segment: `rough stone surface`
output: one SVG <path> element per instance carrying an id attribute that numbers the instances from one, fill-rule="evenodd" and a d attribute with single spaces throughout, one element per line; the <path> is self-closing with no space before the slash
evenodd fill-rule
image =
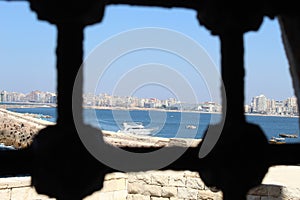
<path id="1" fill-rule="evenodd" d="M 25 177 L 12 177 L 4 178 L 0 178 L 0 189 L 14 188 L 21 187 L 30 187 L 31 183 L 31 178 L 27 176 Z"/>
<path id="2" fill-rule="evenodd" d="M 162 191 L 161 196 L 164 197 L 176 197 L 178 192 L 177 193 L 177 188 L 175 187 L 164 186 L 166 187 L 162 187 Z"/>
<path id="3" fill-rule="evenodd" d="M 221 192 L 215 193 L 209 190 L 199 190 L 198 195 L 198 200 L 222 200 L 222 194 Z"/>
<path id="4" fill-rule="evenodd" d="M 204 183 L 202 182 L 200 178 L 187 178 L 186 183 L 186 187 L 189 188 L 197 189 L 201 190 L 199 189 L 204 189 L 205 187 Z"/>
<path id="5" fill-rule="evenodd" d="M 188 188 L 182 187 L 178 187 L 178 198 L 191 199 L 197 199 L 198 194 L 198 190 Z"/>
<path id="6" fill-rule="evenodd" d="M 168 185 L 168 176 L 164 175 L 165 174 L 154 173 L 152 174 L 151 175 L 151 184 L 156 185 L 161 185 L 159 186 Z"/>
<path id="7" fill-rule="evenodd" d="M 116 180 L 111 179 L 109 180 L 104 181 L 104 185 L 101 191 L 104 192 L 124 190 L 127 190 L 127 180 L 125 179 L 114 179 Z"/>
<path id="8" fill-rule="evenodd" d="M 84 200 L 97 200 L 101 199 L 110 200 L 222 200 L 222 192 L 213 192 L 204 186 L 197 189 L 194 187 L 203 184 L 199 177 L 199 182 L 195 180 L 197 176 L 197 173 L 166 171 L 151 171 L 143 173 L 131 173 L 127 174 L 123 173 L 115 173 L 109 174 L 105 177 L 104 188 L 101 190 L 94 193 L 90 196 L 85 198 Z M 0 178 L 0 200 L 38 200 L 50 200 L 47 196 L 40 195 L 35 192 L 34 188 L 30 187 L 31 177 L 14 177 L 12 178 Z M 251 190 L 247 196 L 247 200 L 300 200 L 300 188 L 287 187 L 278 185 L 262 185 Z M 180 176 L 185 179 L 185 186 L 170 186 L 170 179 L 178 180 Z M 134 179 L 139 181 L 131 182 L 126 179 L 131 177 L 134 177 Z M 164 177 L 168 178 L 168 182 L 161 181 L 159 180 Z M 147 180 L 150 184 L 147 184 L 142 180 Z M 154 178 L 156 174 L 158 177 Z"/>
<path id="9" fill-rule="evenodd" d="M 151 197 L 151 200 L 169 200 L 169 198 L 159 197 Z"/>
<path id="10" fill-rule="evenodd" d="M 11 199 L 14 200 L 22 200 L 27 199 L 25 200 L 42 199 L 50 199 L 47 196 L 38 194 L 33 188 L 29 187 L 23 187 L 19 188 L 12 188 L 11 193 Z"/>
<path id="11" fill-rule="evenodd" d="M 247 198 L 247 200 L 259 200 L 262 198 L 260 196 L 254 195 L 248 195 Z"/>
<path id="12" fill-rule="evenodd" d="M 170 186 L 175 186 L 184 187 L 186 183 L 186 177 L 185 179 L 184 174 L 182 174 L 178 173 L 180 174 L 175 174 L 172 176 L 170 176 L 169 183 Z"/>
<path id="13" fill-rule="evenodd" d="M 146 196 L 138 194 L 134 195 L 130 194 L 127 196 L 127 200 L 150 200 L 150 196 Z"/>
<path id="14" fill-rule="evenodd" d="M 0 109 L 0 143 L 2 143 L 7 146 L 11 146 L 18 149 L 18 148 L 22 148 L 26 147 L 32 143 L 33 137 L 37 134 L 40 129 L 44 128 L 47 123 L 43 124 L 38 123 L 38 120 L 32 117 L 25 114 L 16 113 L 12 112 L 2 109 Z"/>
<path id="15" fill-rule="evenodd" d="M 0 196 L 1 200 L 10 200 L 11 190 L 9 189 L 0 189 Z"/>

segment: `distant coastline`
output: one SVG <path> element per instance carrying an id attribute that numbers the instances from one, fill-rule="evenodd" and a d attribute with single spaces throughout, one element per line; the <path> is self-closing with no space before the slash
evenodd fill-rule
<path id="1" fill-rule="evenodd" d="M 223 114 L 220 112 L 208 112 L 192 110 L 171 110 L 156 108 L 148 108 L 132 107 L 128 108 L 122 107 L 112 107 L 94 106 L 84 106 L 84 108 L 102 110 L 129 110 L 127 111 L 135 110 L 148 111 L 152 111 L 171 112 L 178 112 L 195 113 L 199 113 L 216 114 Z M 252 116 L 275 117 L 286 117 L 295 118 L 299 118 L 299 116 L 285 115 L 274 115 L 268 114 L 250 113 L 243 113 L 246 115 Z"/>
<path id="2" fill-rule="evenodd" d="M 171 110 L 159 108 L 151 108 L 131 107 L 127 107 L 129 108 L 123 107 L 115 107 L 95 106 L 84 106 L 82 107 L 88 109 L 107 110 L 125 110 L 132 111 L 130 110 L 150 111 L 170 112 L 175 112 L 194 113 L 198 113 L 217 114 L 223 114 L 220 112 L 208 112 L 193 110 Z M 32 108 L 51 107 L 57 107 L 57 105 L 55 104 L 45 104 L 41 103 L 21 102 L 22 103 L 15 102 L 17 103 L 1 104 L 0 102 L 0 108 L 4 109 L 15 108 Z M 248 116 L 253 116 L 272 117 L 284 117 L 295 118 L 299 118 L 299 116 L 295 115 L 283 115 L 269 114 L 249 113 L 243 113 Z"/>

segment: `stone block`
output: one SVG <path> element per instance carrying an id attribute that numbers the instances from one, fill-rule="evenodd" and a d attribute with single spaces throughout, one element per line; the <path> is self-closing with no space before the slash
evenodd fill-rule
<path id="1" fill-rule="evenodd" d="M 200 178 L 200 176 L 198 172 L 195 172 L 186 170 L 185 172 L 184 170 L 184 176 L 188 178 L 188 177 L 195 178 Z"/>
<path id="2" fill-rule="evenodd" d="M 169 200 L 169 198 L 159 197 L 151 197 L 150 200 Z"/>
<path id="3" fill-rule="evenodd" d="M 156 174 L 152 174 L 151 177 L 151 184 L 156 185 L 164 186 L 168 186 L 169 182 L 169 176 L 167 175 L 155 173 Z"/>
<path id="4" fill-rule="evenodd" d="M 121 191 L 116 191 L 113 193 L 114 199 L 115 200 L 126 200 L 127 198 L 128 193 L 127 190 L 123 190 Z"/>
<path id="5" fill-rule="evenodd" d="M 98 192 L 95 192 L 92 194 L 84 198 L 83 200 L 99 200 L 102 193 L 100 191 L 96 191 Z"/>
<path id="6" fill-rule="evenodd" d="M 174 176 L 170 176 L 169 181 L 169 186 L 185 187 L 186 182 L 186 178 L 184 176 L 172 175 Z"/>
<path id="7" fill-rule="evenodd" d="M 259 199 L 262 200 L 282 200 L 282 198 L 273 197 L 269 196 L 263 196 Z M 291 200 L 290 198 L 289 200 Z"/>
<path id="8" fill-rule="evenodd" d="M 281 198 L 284 200 L 297 200 L 295 199 L 299 200 L 300 198 L 300 188 L 287 187 L 283 187 L 282 190 Z"/>
<path id="9" fill-rule="evenodd" d="M 161 196 L 164 197 L 176 197 L 177 195 L 177 187 L 162 187 L 162 191 Z"/>
<path id="10" fill-rule="evenodd" d="M 114 192 L 100 192 L 98 198 L 98 200 L 102 199 L 109 200 L 114 200 Z"/>
<path id="11" fill-rule="evenodd" d="M 13 188 L 11 191 L 11 200 L 30 200 L 35 199 L 44 200 L 48 199 L 47 200 L 50 198 L 47 196 L 38 194 L 35 190 L 34 188 L 28 187 L 21 187 L 19 188 Z"/>
<path id="12" fill-rule="evenodd" d="M 268 192 L 268 196 L 276 197 L 280 197 L 282 193 L 282 188 L 283 188 L 282 186 L 274 185 L 266 185 Z"/>
<path id="13" fill-rule="evenodd" d="M 9 189 L 0 189 L 0 196 L 1 200 L 10 200 L 11 192 L 11 190 Z"/>
<path id="14" fill-rule="evenodd" d="M 260 196 L 252 195 L 247 195 L 246 199 L 249 200 L 261 200 L 261 197 Z"/>
<path id="15" fill-rule="evenodd" d="M 142 184 L 134 183 L 129 183 L 128 186 L 128 193 L 131 194 L 140 194 L 148 196 L 155 196 L 160 197 L 162 193 L 162 188 L 161 186 L 151 185 Z"/>
<path id="16" fill-rule="evenodd" d="M 122 190 L 126 190 L 127 188 L 127 179 L 121 178 L 123 179 L 113 179 L 104 181 L 104 184 L 102 189 L 101 190 L 102 192 L 117 191 Z"/>
<path id="17" fill-rule="evenodd" d="M 260 186 L 253 188 L 247 193 L 250 195 L 264 196 L 268 196 L 268 189 L 267 185 L 260 185 Z"/>
<path id="18" fill-rule="evenodd" d="M 147 185 L 144 187 L 145 193 L 143 194 L 150 194 L 150 196 L 161 197 L 162 193 L 162 188 L 161 186 L 153 185 Z"/>
<path id="19" fill-rule="evenodd" d="M 128 176 L 128 182 L 132 183 L 137 181 L 139 182 L 143 182 L 147 184 L 151 184 L 151 176 L 149 174 L 145 173 L 140 173 L 141 172 L 137 173 L 130 173 Z"/>
<path id="20" fill-rule="evenodd" d="M 143 194 L 145 190 L 144 189 L 146 186 L 144 184 L 136 183 L 128 183 L 127 188 L 129 194 Z"/>
<path id="21" fill-rule="evenodd" d="M 199 192 L 198 190 L 198 195 L 197 199 L 200 200 L 222 200 L 222 192 L 213 192 L 209 190 L 200 190 Z"/>
<path id="22" fill-rule="evenodd" d="M 189 199 L 197 199 L 198 194 L 198 190 L 194 189 L 187 188 L 183 187 L 178 187 L 178 198 Z"/>
<path id="23" fill-rule="evenodd" d="M 171 197 L 170 200 L 186 200 L 181 198 L 175 197 Z"/>
<path id="24" fill-rule="evenodd" d="M 128 177 L 129 176 L 125 173 L 117 172 L 113 172 L 115 173 L 110 173 L 105 176 L 105 180 L 110 180 L 114 179 L 112 180 L 117 179 L 127 179 Z"/>
<path id="25" fill-rule="evenodd" d="M 202 182 L 200 178 L 187 178 L 186 181 L 186 186 L 187 188 L 191 188 L 201 190 L 203 190 L 205 187 L 204 183 Z"/>
<path id="26" fill-rule="evenodd" d="M 11 177 L 7 178 L 0 178 L 0 189 L 12 188 L 23 187 L 30 187 L 31 185 L 31 177 Z"/>
<path id="27" fill-rule="evenodd" d="M 127 196 L 127 200 L 150 200 L 150 196 L 148 196 L 137 194 L 130 194 Z"/>

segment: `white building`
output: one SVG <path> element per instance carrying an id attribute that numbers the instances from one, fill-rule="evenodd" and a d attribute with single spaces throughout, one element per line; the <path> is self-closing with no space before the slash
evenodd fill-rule
<path id="1" fill-rule="evenodd" d="M 262 113 L 266 113 L 268 110 L 268 100 L 264 95 L 260 95 L 255 97 L 252 99 L 252 108 L 253 112 Z"/>

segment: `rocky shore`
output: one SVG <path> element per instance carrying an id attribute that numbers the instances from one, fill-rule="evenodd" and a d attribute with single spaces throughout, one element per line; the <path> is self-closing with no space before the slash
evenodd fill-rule
<path id="1" fill-rule="evenodd" d="M 26 147 L 32 143 L 33 138 L 38 132 L 40 130 L 48 125 L 52 125 L 53 123 L 38 119 L 30 115 L 22 114 L 9 111 L 4 109 L 0 109 L 0 143 L 4 144 L 6 146 L 11 146 L 17 149 Z"/>

